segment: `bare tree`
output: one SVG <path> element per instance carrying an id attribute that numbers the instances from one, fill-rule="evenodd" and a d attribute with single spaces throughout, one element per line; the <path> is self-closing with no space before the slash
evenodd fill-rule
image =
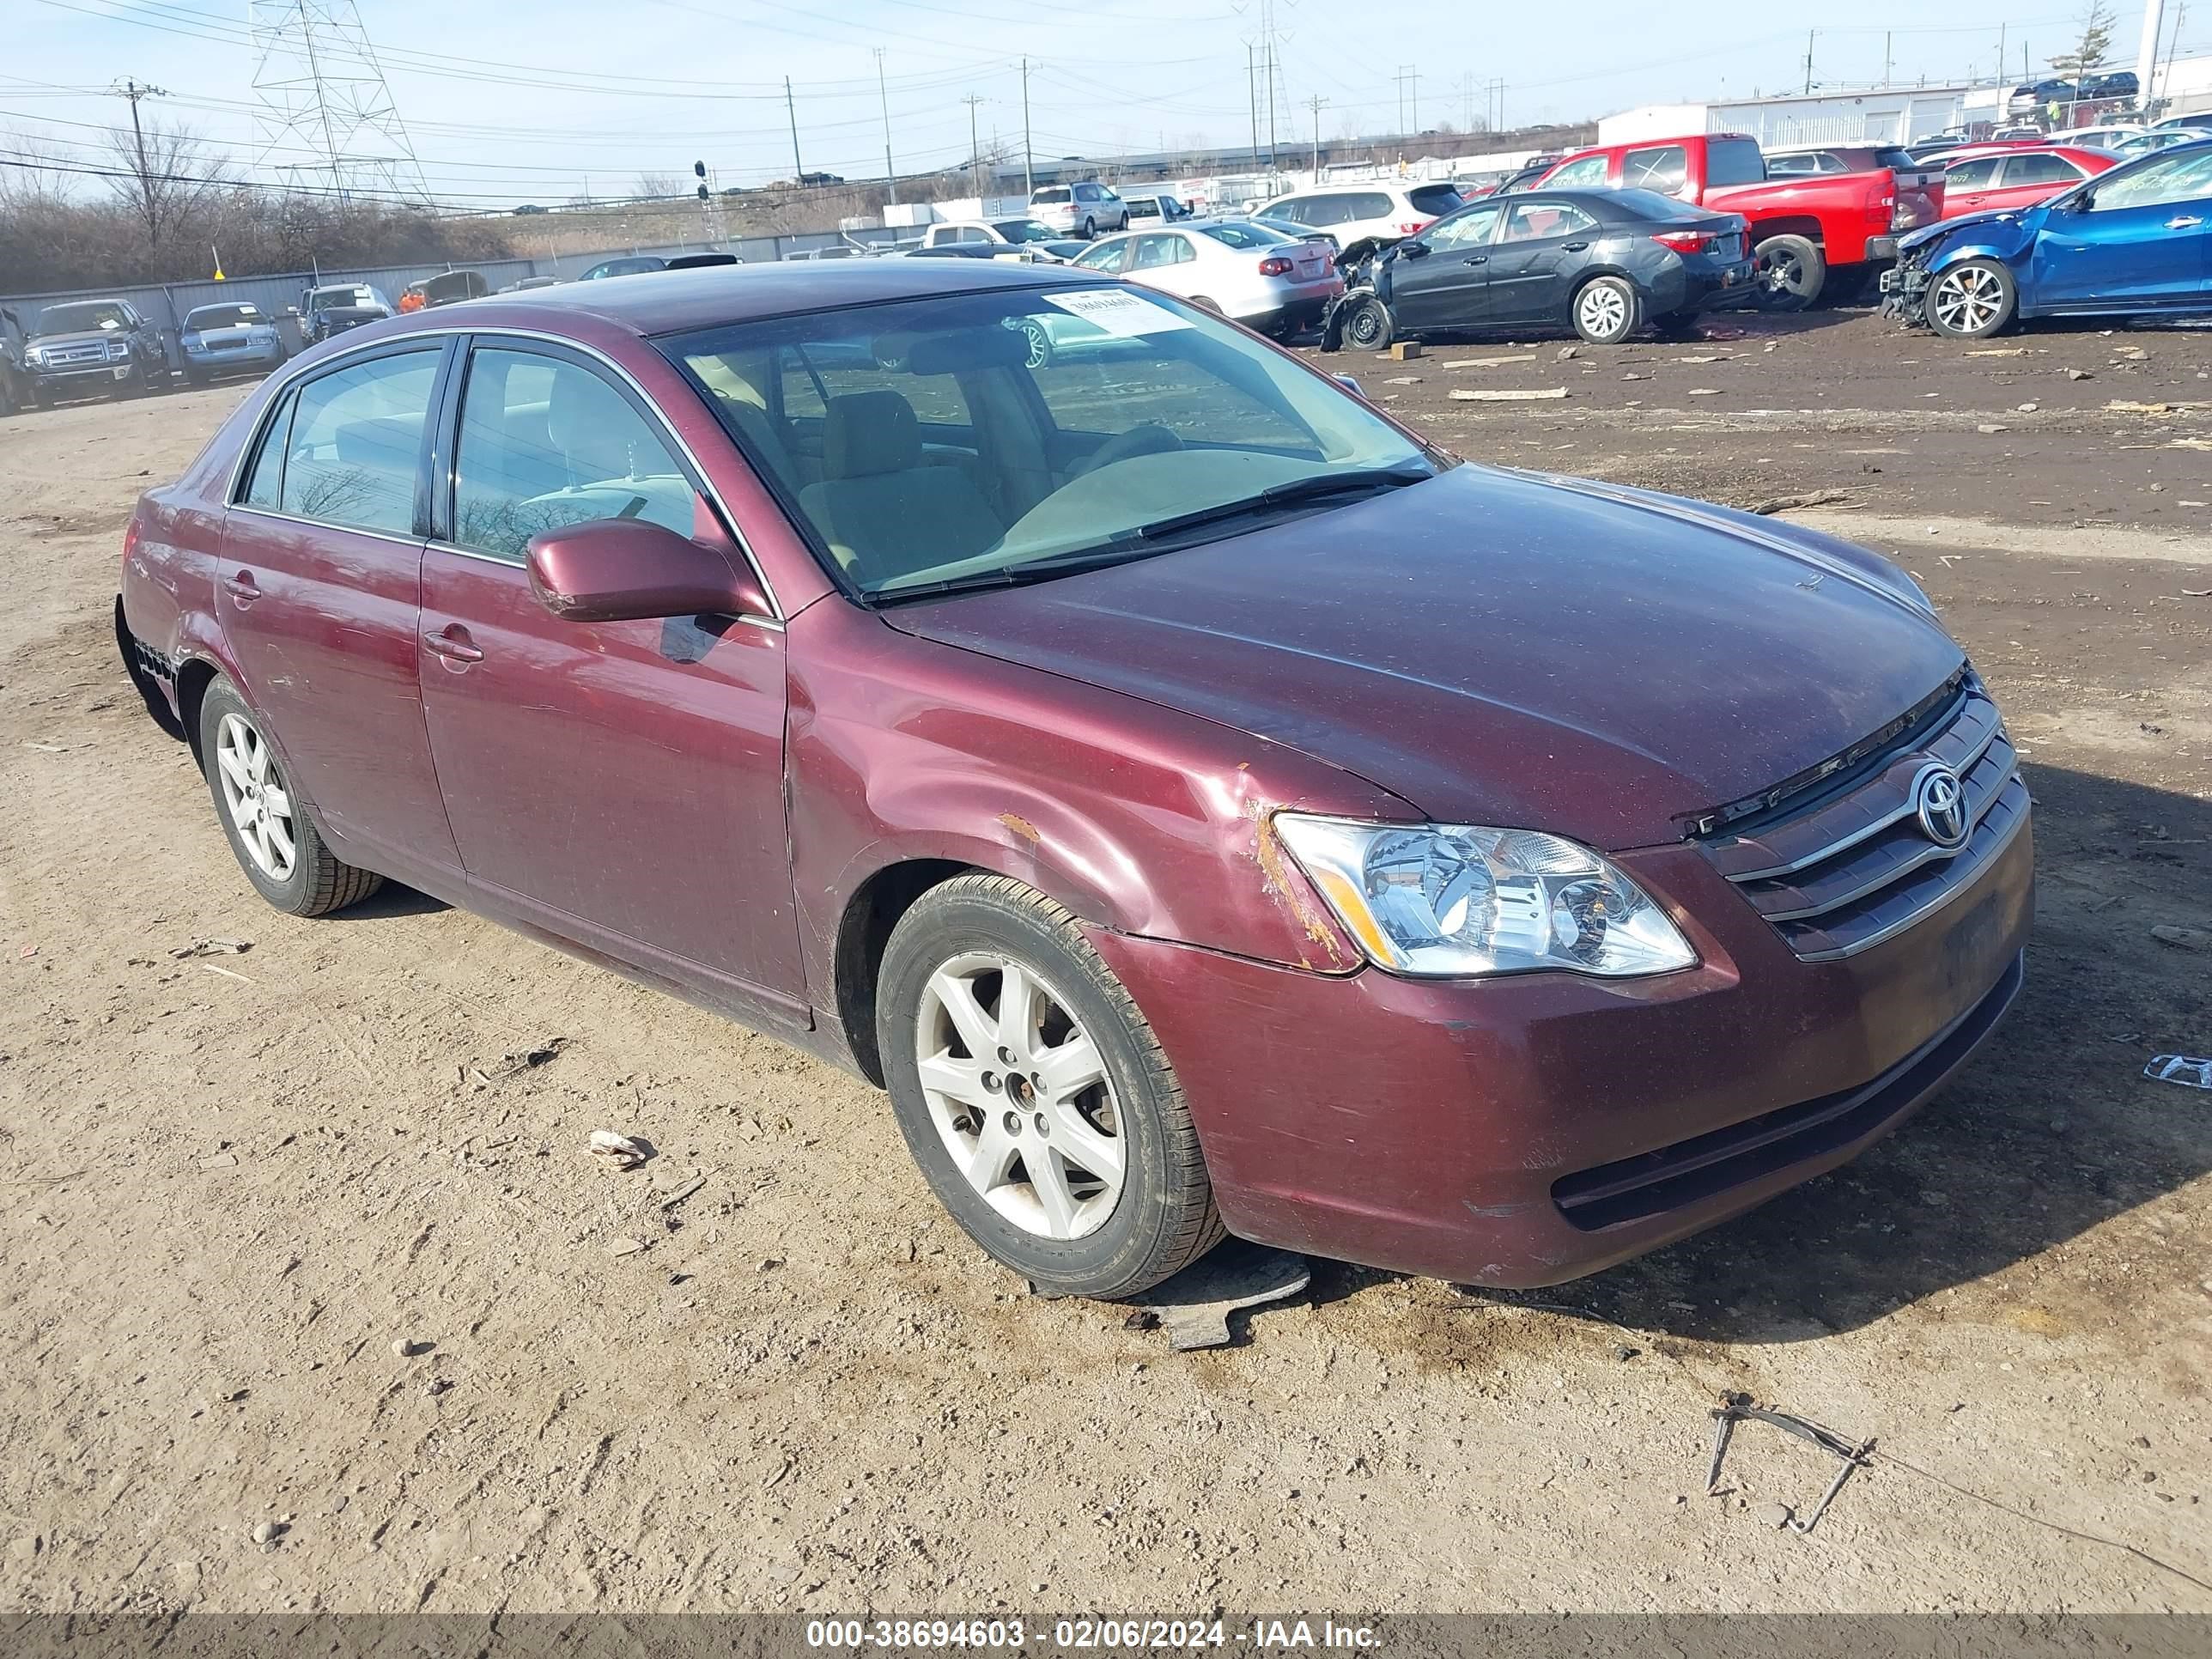
<path id="1" fill-rule="evenodd" d="M 106 180 L 118 199 L 131 210 L 145 233 L 149 247 L 158 248 L 183 228 L 210 198 L 228 187 L 225 157 L 208 155 L 198 137 L 188 130 L 148 124 L 141 126 L 110 130 L 106 147 L 122 173 Z"/>
<path id="2" fill-rule="evenodd" d="M 634 183 L 634 193 L 641 198 L 655 199 L 682 198 L 690 193 L 690 178 L 685 174 L 649 171 L 639 173 Z"/>

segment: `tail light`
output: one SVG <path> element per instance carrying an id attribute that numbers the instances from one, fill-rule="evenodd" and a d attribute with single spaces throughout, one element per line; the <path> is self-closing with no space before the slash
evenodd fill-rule
<path id="1" fill-rule="evenodd" d="M 1706 252 L 1710 240 L 1705 233 L 1692 231 L 1670 231 L 1654 234 L 1653 240 L 1679 254 L 1692 254 Z"/>
<path id="2" fill-rule="evenodd" d="M 1285 258 L 1271 256 L 1264 258 L 1259 264 L 1259 273 L 1264 276 L 1279 276 L 1290 275 L 1293 269 L 1292 262 Z"/>
<path id="3" fill-rule="evenodd" d="M 1396 231 L 1402 235 L 1412 235 L 1426 228 L 1428 224 L 1434 222 L 1432 219 L 1424 219 L 1400 223 L 1395 226 Z"/>
<path id="4" fill-rule="evenodd" d="M 127 567 L 132 558 L 140 538 L 140 526 L 137 515 L 135 512 L 127 524 L 124 538 L 122 550 L 124 562 Z"/>

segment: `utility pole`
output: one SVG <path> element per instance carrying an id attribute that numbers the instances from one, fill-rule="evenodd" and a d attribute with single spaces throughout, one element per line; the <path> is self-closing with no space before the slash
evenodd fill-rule
<path id="1" fill-rule="evenodd" d="M 976 128 L 976 109 L 983 100 L 981 96 L 971 93 L 961 100 L 969 107 L 971 136 L 971 170 L 979 204 L 978 213 L 984 211 L 982 204 L 984 195 L 981 170 L 981 158 Z"/>
<path id="2" fill-rule="evenodd" d="M 1030 196 L 1034 196 L 1033 155 L 1030 126 L 1028 69 L 1026 57 L 1021 59 L 1025 188 Z"/>
<path id="3" fill-rule="evenodd" d="M 1893 38 L 1892 32 L 1885 31 L 1885 52 L 1882 85 L 1887 89 L 1891 84 L 1893 64 L 1892 44 Z"/>
<path id="4" fill-rule="evenodd" d="M 1812 92 L 1814 84 L 1814 46 L 1817 30 L 1808 30 L 1808 40 L 1805 64 L 1804 91 L 1808 95 Z"/>
<path id="5" fill-rule="evenodd" d="M 1321 110 L 1329 101 L 1318 94 L 1314 94 L 1308 100 L 1313 116 L 1313 129 L 1314 134 L 1312 170 L 1318 185 L 1321 168 Z"/>
<path id="6" fill-rule="evenodd" d="M 873 49 L 878 67 L 879 100 L 884 134 L 887 192 L 890 204 L 897 204 L 895 169 L 892 160 L 890 131 L 884 68 L 884 51 L 881 46 Z"/>
<path id="7" fill-rule="evenodd" d="M 787 106 L 793 150 L 794 170 L 793 178 L 794 187 L 804 189 L 805 172 L 800 156 L 799 137 L 790 77 L 785 76 Z"/>
<path id="8" fill-rule="evenodd" d="M 2147 109 L 2154 91 L 2153 83 L 2157 69 L 2160 40 L 2163 21 L 2163 0 L 2146 0 L 2136 64 L 2139 104 Z"/>
<path id="9" fill-rule="evenodd" d="M 149 164 L 139 111 L 139 101 L 149 96 L 168 96 L 164 89 L 149 85 L 143 86 L 129 78 L 118 94 L 130 100 L 137 174 L 149 236 L 149 245 L 158 245 L 159 231 Z"/>
<path id="10" fill-rule="evenodd" d="M 2005 77 L 2006 52 L 2006 24 L 2001 22 L 1995 80 L 2001 88 Z M 1998 101 L 1997 112 L 2001 125 L 2006 112 L 2006 100 L 2001 98 Z"/>
<path id="11" fill-rule="evenodd" d="M 1248 42 L 1248 92 L 1250 106 L 1250 146 L 1253 160 L 1256 161 L 1259 148 L 1258 129 L 1255 43 Z"/>
<path id="12" fill-rule="evenodd" d="M 1395 77 L 1398 86 L 1399 99 L 1398 113 L 1398 131 L 1401 136 L 1414 129 L 1408 127 L 1408 82 L 1414 82 L 1416 90 L 1413 108 L 1414 124 L 1418 124 L 1417 94 L 1418 74 L 1412 66 L 1401 66 Z"/>
<path id="13" fill-rule="evenodd" d="M 1278 66 L 1270 7 L 1268 14 L 1268 33 L 1267 43 L 1267 75 L 1269 88 L 1268 127 L 1268 161 L 1271 186 L 1278 165 L 1277 126 Z"/>

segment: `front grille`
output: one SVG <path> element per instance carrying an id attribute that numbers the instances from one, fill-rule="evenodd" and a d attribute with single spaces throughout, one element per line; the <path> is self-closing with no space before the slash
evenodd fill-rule
<path id="1" fill-rule="evenodd" d="M 48 366 L 69 367 L 84 364 L 106 362 L 109 356 L 107 345 L 103 341 L 81 344 L 45 348 L 41 355 Z"/>
<path id="2" fill-rule="evenodd" d="M 1950 704 L 1908 726 L 1885 750 L 1858 758 L 1832 788 L 1793 795 L 1769 814 L 1739 823 L 1705 848 L 1714 864 L 1803 960 L 1821 962 L 1850 957 L 1897 935 L 1972 885 L 2027 822 L 2031 800 L 1999 712 L 1977 679 L 1961 680 Z M 1923 771 L 1937 762 L 1952 769 L 1961 784 L 1966 836 L 1956 848 L 1945 848 L 1920 823 L 1914 790 Z"/>

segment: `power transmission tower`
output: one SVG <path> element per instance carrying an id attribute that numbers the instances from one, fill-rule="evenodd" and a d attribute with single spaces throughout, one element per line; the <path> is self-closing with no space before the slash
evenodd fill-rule
<path id="1" fill-rule="evenodd" d="M 1029 73 L 1026 57 L 1021 59 L 1024 134 L 1024 153 L 1025 190 L 1032 198 L 1035 192 L 1032 144 L 1030 125 L 1029 89 Z"/>
<path id="2" fill-rule="evenodd" d="M 1250 107 L 1250 149 L 1253 159 L 1256 161 L 1259 148 L 1259 134 L 1257 94 L 1256 42 L 1247 42 L 1248 61 L 1248 92 Z"/>
<path id="3" fill-rule="evenodd" d="M 1395 77 L 1399 89 L 1399 131 L 1401 134 L 1418 131 L 1418 71 L 1413 66 L 1401 66 Z M 1409 83 L 1411 89 L 1411 127 L 1407 125 L 1409 104 Z"/>
<path id="4" fill-rule="evenodd" d="M 360 192 L 429 204 L 430 195 L 420 163 L 354 0 L 247 0 L 263 161 L 291 174 L 325 175 L 340 197 Z M 313 163 L 299 160 L 303 154 L 322 158 Z"/>
<path id="5" fill-rule="evenodd" d="M 981 96 L 971 93 L 960 100 L 969 106 L 970 113 L 971 144 L 971 171 L 979 203 L 978 213 L 984 211 L 981 204 L 985 197 L 981 170 L 981 154 L 977 136 L 976 109 L 983 100 Z"/>

